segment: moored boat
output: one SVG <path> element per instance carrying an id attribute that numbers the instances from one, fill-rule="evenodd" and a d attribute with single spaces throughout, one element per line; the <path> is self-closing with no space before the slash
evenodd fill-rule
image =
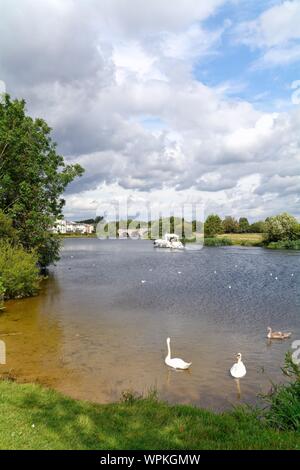
<path id="1" fill-rule="evenodd" d="M 156 239 L 154 242 L 154 247 L 161 248 L 184 249 L 184 246 L 180 240 L 179 236 L 177 234 L 171 233 L 166 233 L 162 239 Z"/>

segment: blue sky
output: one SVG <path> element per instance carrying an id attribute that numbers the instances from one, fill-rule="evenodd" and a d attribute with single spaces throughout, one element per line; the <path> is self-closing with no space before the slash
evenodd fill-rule
<path id="1" fill-rule="evenodd" d="M 231 95 L 255 103 L 258 108 L 267 111 L 288 109 L 291 105 L 291 83 L 300 76 L 300 65 L 299 60 L 288 64 L 278 64 L 273 67 L 260 67 L 256 65 L 260 58 L 262 53 L 261 49 L 241 43 L 236 36 L 236 26 L 244 22 L 254 21 L 265 11 L 286 2 L 276 1 L 267 1 L 251 2 L 244 0 L 240 2 L 227 2 L 203 23 L 208 30 L 220 28 L 228 22 L 217 48 L 205 62 L 201 60 L 195 64 L 194 71 L 195 77 L 209 86 L 217 86 L 224 81 L 232 84 Z M 296 41 L 300 45 L 299 37 Z"/>

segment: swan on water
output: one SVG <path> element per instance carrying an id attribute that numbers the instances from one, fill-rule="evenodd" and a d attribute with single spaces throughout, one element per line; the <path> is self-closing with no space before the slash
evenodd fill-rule
<path id="1" fill-rule="evenodd" d="M 188 363 L 183 360 L 179 358 L 171 358 L 170 338 L 167 338 L 167 342 L 168 354 L 165 359 L 165 364 L 175 369 L 188 369 L 191 365 L 193 363 Z"/>
<path id="2" fill-rule="evenodd" d="M 277 331 L 273 332 L 271 327 L 268 327 L 267 330 L 268 331 L 267 336 L 268 339 L 286 339 L 290 337 L 292 333 L 290 332 L 285 332 Z"/>
<path id="3" fill-rule="evenodd" d="M 235 356 L 237 357 L 237 362 L 232 366 L 230 370 L 230 374 L 235 378 L 241 378 L 245 376 L 246 374 L 246 368 L 244 364 L 241 359 L 242 359 L 242 357 L 241 353 L 239 353 Z"/>

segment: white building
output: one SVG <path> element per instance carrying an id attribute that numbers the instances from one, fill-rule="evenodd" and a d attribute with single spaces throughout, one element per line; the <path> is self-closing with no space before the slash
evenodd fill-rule
<path id="1" fill-rule="evenodd" d="M 92 234 L 94 231 L 94 227 L 92 224 L 78 223 L 72 221 L 62 220 L 57 220 L 52 228 L 52 232 L 54 233 L 67 234 L 74 234 L 78 233 L 83 234 Z"/>

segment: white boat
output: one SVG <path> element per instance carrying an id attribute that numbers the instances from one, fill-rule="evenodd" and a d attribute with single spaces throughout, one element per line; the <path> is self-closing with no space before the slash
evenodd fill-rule
<path id="1" fill-rule="evenodd" d="M 184 245 L 182 244 L 178 235 L 173 233 L 166 233 L 162 239 L 156 239 L 154 242 L 154 247 L 161 248 L 184 249 Z"/>

